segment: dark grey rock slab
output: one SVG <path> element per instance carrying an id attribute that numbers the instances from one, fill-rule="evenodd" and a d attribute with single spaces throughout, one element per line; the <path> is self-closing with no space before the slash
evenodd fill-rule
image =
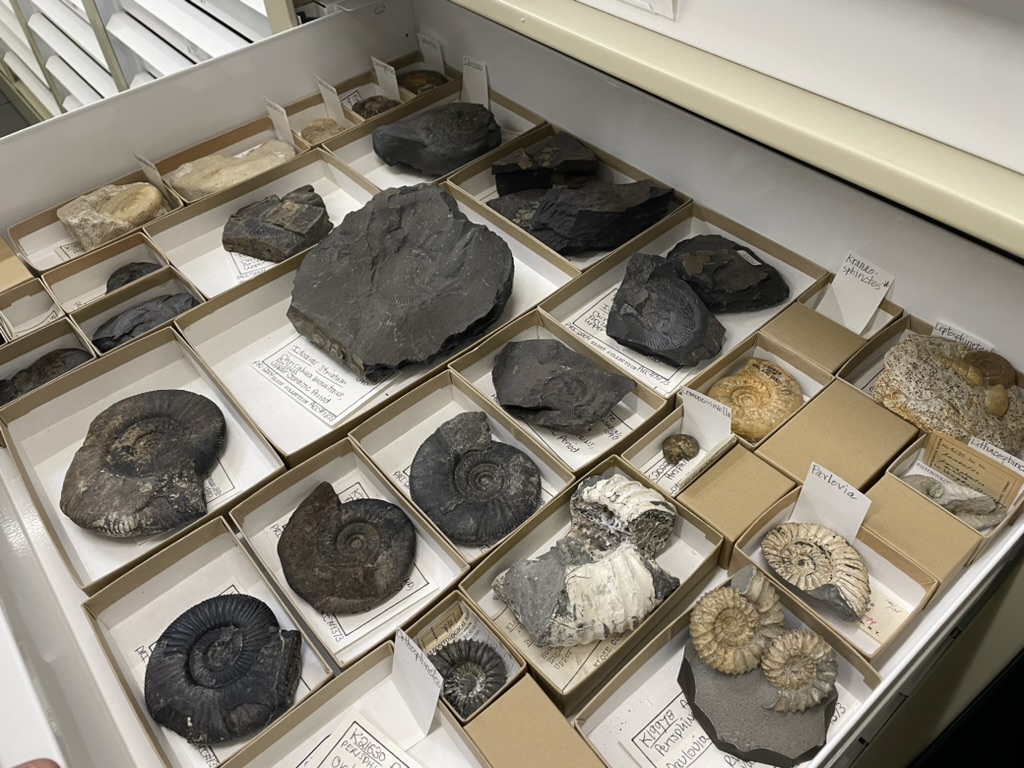
<path id="1" fill-rule="evenodd" d="M 327 238 L 305 257 L 297 273 L 287 316 L 299 332 L 314 344 L 371 381 L 379 381 L 408 365 L 433 363 L 484 334 L 500 316 L 512 292 L 514 269 L 512 254 L 504 240 L 488 228 L 468 221 L 451 197 L 437 185 L 423 184 L 382 191 L 360 210 L 348 214 Z"/>
<path id="2" fill-rule="evenodd" d="M 626 346 L 675 366 L 691 366 L 720 354 L 726 330 L 687 282 L 677 261 L 637 251 L 630 256 L 624 278 L 613 300 L 606 324 L 606 332 L 613 339 Z"/>
<path id="3" fill-rule="evenodd" d="M 401 163 L 428 175 L 443 176 L 500 145 L 501 130 L 491 112 L 481 105 L 473 103 L 452 102 L 377 128 L 372 133 L 372 145 L 377 155 L 389 165 Z"/>
<path id="4" fill-rule="evenodd" d="M 304 185 L 280 197 L 272 195 L 243 207 L 231 215 L 223 230 L 222 243 L 225 250 L 273 262 L 280 262 L 320 242 L 331 230 L 332 225 L 323 200 L 310 185 Z"/>
<path id="5" fill-rule="evenodd" d="M 789 298 L 790 292 L 789 286 L 775 268 L 761 259 L 748 247 L 720 235 L 699 235 L 679 242 L 667 256 L 680 262 L 683 276 L 712 312 L 734 312 L 755 310 L 777 305 Z"/>
<path id="6" fill-rule="evenodd" d="M 0 405 L 5 404 L 25 394 L 70 370 L 92 359 L 88 352 L 75 348 L 62 348 L 44 354 L 27 367 L 19 371 L 8 379 L 0 380 Z"/>
<path id="7" fill-rule="evenodd" d="M 546 189 L 528 189 L 507 194 L 487 201 L 487 205 L 518 226 L 528 232 L 532 232 L 533 219 L 547 193 Z"/>
<path id="8" fill-rule="evenodd" d="M 546 189 L 554 186 L 579 187 L 596 175 L 599 169 L 599 161 L 595 153 L 571 135 L 559 132 L 525 148 L 519 149 L 493 164 L 491 168 L 499 196 L 527 189 Z"/>
<path id="9" fill-rule="evenodd" d="M 159 296 L 141 303 L 111 318 L 101 325 L 93 335 L 92 339 L 97 348 L 103 353 L 139 336 L 199 304 L 198 300 L 188 293 L 178 293 Z"/>
<path id="10" fill-rule="evenodd" d="M 557 428 L 585 434 L 637 385 L 629 378 L 603 369 L 559 341 L 539 339 L 507 343 L 495 358 L 492 375 L 499 404 L 509 413 L 539 426 Z"/>
<path id="11" fill-rule="evenodd" d="M 106 293 L 109 293 L 127 284 L 136 280 L 161 268 L 160 264 L 148 262 L 132 262 L 121 267 L 114 271 L 108 278 L 106 285 Z"/>

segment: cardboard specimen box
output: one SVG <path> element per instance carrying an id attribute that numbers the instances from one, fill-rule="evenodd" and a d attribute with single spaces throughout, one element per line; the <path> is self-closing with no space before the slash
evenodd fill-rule
<path id="1" fill-rule="evenodd" d="M 11 404 L 4 411 L 3 435 L 32 498 L 60 554 L 77 584 L 90 594 L 170 542 L 214 516 L 219 515 L 284 469 L 281 460 L 185 342 L 168 327 L 120 348 Z M 220 457 L 205 485 L 208 514 L 184 528 L 153 536 L 130 539 L 111 538 L 80 528 L 58 509 L 64 477 L 75 453 L 81 447 L 91 421 L 105 408 L 129 396 L 149 391 L 181 388 L 205 396 L 218 406 L 226 420 L 226 436 Z"/>
<path id="2" fill-rule="evenodd" d="M 755 311 L 715 315 L 726 329 L 721 354 L 726 353 L 783 310 L 785 306 L 824 275 L 824 270 L 813 263 L 733 221 L 710 210 L 695 204 L 691 207 L 684 206 L 622 246 L 581 277 L 542 303 L 541 307 L 571 331 L 634 378 L 650 387 L 664 397 L 668 397 L 715 361 L 707 359 L 694 366 L 678 367 L 633 350 L 610 338 L 605 329 L 614 298 L 625 275 L 629 256 L 637 251 L 665 256 L 681 240 L 701 234 L 715 234 L 727 237 L 749 247 L 760 258 L 778 270 L 790 289 L 790 299 L 778 305 Z"/>
<path id="3" fill-rule="evenodd" d="M 560 429 L 538 426 L 517 418 L 518 423 L 535 437 L 573 472 L 577 474 L 613 452 L 621 451 L 642 433 L 646 425 L 661 417 L 669 409 L 669 404 L 641 383 L 620 400 L 603 419 L 599 420 L 587 434 L 579 434 Z M 451 363 L 451 369 L 489 400 L 498 402 L 491 374 L 495 358 L 508 342 L 541 339 L 556 339 L 603 369 L 612 370 L 610 365 L 542 312 L 534 311 L 509 324 Z"/>
<path id="4" fill-rule="evenodd" d="M 633 653 L 656 626 L 676 610 L 684 598 L 716 564 L 722 538 L 709 526 L 669 497 L 664 499 L 676 509 L 678 516 L 666 547 L 656 559 L 663 569 L 680 580 L 680 585 L 634 629 L 580 646 L 546 648 L 537 646 L 505 603 L 495 594 L 492 585 L 495 578 L 519 560 L 536 557 L 546 552 L 570 530 L 570 500 L 576 485 L 566 490 L 495 549 L 460 583 L 460 589 L 490 622 L 492 627 L 526 659 L 533 675 L 545 688 L 563 712 L 568 713 L 577 708 L 593 690 Z M 618 457 L 611 457 L 593 470 L 590 475 L 618 474 L 633 479 L 650 488 L 655 487 Z"/>
<path id="5" fill-rule="evenodd" d="M 449 371 L 443 371 L 354 428 L 350 435 L 361 451 L 398 487 L 409 503 L 414 503 L 410 492 L 410 468 L 421 445 L 441 425 L 460 414 L 472 412 L 484 412 L 491 431 L 492 440 L 510 445 L 524 452 L 537 467 L 541 480 L 541 508 L 573 482 L 573 475 L 538 441 L 499 408 Z M 438 529 L 438 533 L 455 548 L 467 563 L 476 563 L 504 539 L 485 545 L 467 545 L 454 543 Z"/>
<path id="6" fill-rule="evenodd" d="M 268 484 L 232 511 L 231 517 L 282 594 L 339 665 L 346 666 L 381 642 L 439 598 L 468 570 L 459 556 L 352 446 L 346 438 Z M 292 589 L 285 576 L 278 553 L 278 542 L 292 514 L 302 501 L 322 482 L 330 483 L 342 502 L 363 498 L 380 499 L 399 507 L 416 529 L 416 553 L 411 572 L 403 588 L 396 594 L 380 604 L 360 613 L 331 615 L 318 611 Z"/>
<path id="7" fill-rule="evenodd" d="M 489 768 L 489 763 L 449 711 L 438 701 L 425 735 L 413 721 L 409 706 L 422 691 L 403 677 L 397 668 L 395 645 L 390 639 L 272 724 L 234 757 L 226 768 L 303 768 L 310 766 L 380 765 L 389 768 Z"/>
<path id="8" fill-rule="evenodd" d="M 24 263 L 20 260 L 5 240 L 0 236 L 0 291 L 5 291 L 27 281 L 31 278 L 31 274 Z"/>
<path id="9" fill-rule="evenodd" d="M 214 745 L 190 745 L 185 738 L 155 722 L 145 706 L 144 686 L 147 662 L 160 635 L 179 615 L 200 602 L 221 595 L 238 594 L 254 596 L 269 606 L 282 629 L 297 630 L 302 634 L 300 677 L 291 710 L 333 676 L 332 670 L 286 605 L 281 602 L 222 517 L 206 523 L 109 585 L 83 604 L 102 649 L 141 724 L 166 766 L 197 768 L 222 764 L 231 765 L 230 756 L 258 735 Z"/>
<path id="10" fill-rule="evenodd" d="M 803 479 L 812 461 L 825 466 L 861 490 L 865 490 L 881 475 L 891 462 L 918 435 L 915 427 L 869 399 L 844 381 L 835 380 L 776 432 L 760 444 L 755 453 L 796 480 Z"/>
<path id="11" fill-rule="evenodd" d="M 727 569 L 736 542 L 763 513 L 796 486 L 795 482 L 741 445 L 736 445 L 704 473 L 682 491 L 677 498 L 685 507 L 710 525 L 723 536 L 723 542 L 719 566 Z"/>
<path id="12" fill-rule="evenodd" d="M 904 315 L 881 331 L 846 362 L 838 371 L 837 376 L 871 397 L 875 381 L 882 371 L 884 358 L 889 349 L 911 334 L 931 335 L 933 329 L 932 325 L 912 315 Z"/>
<path id="13" fill-rule="evenodd" d="M 716 748 L 694 717 L 688 701 L 677 681 L 689 632 L 690 610 L 676 619 L 637 652 L 618 673 L 589 700 L 576 718 L 576 729 L 609 768 L 633 768 L 637 765 L 690 765 L 702 758 L 707 764 L 726 766 L 740 763 Z M 828 732 L 825 749 L 829 741 L 838 740 L 851 728 L 856 728 L 859 721 L 854 715 L 881 682 L 879 675 L 849 645 L 803 605 L 784 592 L 779 591 L 786 629 L 807 628 L 821 635 L 836 653 L 838 664 L 837 688 L 838 700 Z M 746 674 L 763 674 L 758 668 Z"/>
<path id="14" fill-rule="evenodd" d="M 63 316 L 64 312 L 56 303 L 39 279 L 33 279 L 0 294 L 0 329 L 5 340 L 11 341 L 41 328 Z"/>
<path id="15" fill-rule="evenodd" d="M 377 190 L 321 149 L 304 154 L 229 189 L 215 194 L 146 230 L 156 246 L 171 264 L 189 278 L 207 298 L 212 298 L 269 269 L 274 263 L 225 250 L 222 241 L 224 227 L 231 215 L 241 208 L 272 195 L 282 196 L 304 185 L 311 185 L 322 198 L 333 226 L 339 225 L 347 213 L 359 209 L 368 202 Z"/>

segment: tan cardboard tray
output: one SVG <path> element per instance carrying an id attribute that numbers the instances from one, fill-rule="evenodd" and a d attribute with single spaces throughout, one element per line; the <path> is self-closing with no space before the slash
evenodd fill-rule
<path id="1" fill-rule="evenodd" d="M 492 440 L 513 446 L 527 455 L 539 471 L 541 500 L 539 510 L 574 481 L 573 474 L 550 452 L 512 418 L 450 371 L 442 371 L 351 430 L 351 438 L 374 465 L 397 487 L 409 504 L 415 504 L 410 489 L 410 472 L 413 461 L 424 441 L 443 424 L 461 413 L 482 412 L 487 418 Z M 458 544 L 445 535 L 436 522 L 417 505 L 418 510 L 467 563 L 474 564 L 497 546 L 507 535 L 485 545 Z"/>
<path id="2" fill-rule="evenodd" d="M 168 261 L 191 280 L 208 299 L 218 295 L 274 266 L 272 262 L 228 251 L 222 245 L 223 229 L 230 216 L 240 208 L 273 195 L 281 196 L 308 183 L 322 197 L 331 222 L 336 227 L 347 213 L 360 208 L 369 200 L 376 190 L 355 173 L 321 149 L 306 153 L 231 188 L 212 195 L 145 231 Z"/>
<path id="3" fill-rule="evenodd" d="M 101 647 L 134 711 L 165 765 L 195 768 L 233 764 L 230 757 L 254 737 L 208 746 L 189 744 L 185 738 L 155 722 L 146 708 L 143 688 L 148 660 L 159 637 L 174 619 L 198 603 L 218 595 L 241 594 L 256 597 L 270 607 L 281 627 L 302 633 L 300 677 L 292 708 L 334 676 L 331 668 L 285 604 L 281 603 L 255 563 L 244 550 L 223 518 L 216 517 L 132 570 L 83 603 L 83 607 L 93 626 Z"/>
<path id="4" fill-rule="evenodd" d="M 703 361 L 694 366 L 677 367 L 628 348 L 611 339 L 605 332 L 608 314 L 625 273 L 629 256 L 636 251 L 665 255 L 681 240 L 701 234 L 719 234 L 745 244 L 761 259 L 778 270 L 790 288 L 790 301 L 824 276 L 825 270 L 808 260 L 740 224 L 698 204 L 677 210 L 623 246 L 583 276 L 545 301 L 540 307 L 630 375 L 649 386 L 664 397 L 670 396 L 713 361 Z M 721 353 L 727 352 L 785 308 L 785 303 L 756 311 L 717 315 L 726 330 Z"/>
<path id="5" fill-rule="evenodd" d="M 0 293 L 0 329 L 4 338 L 11 341 L 41 328 L 63 317 L 66 313 L 55 302 L 42 282 L 37 278 Z"/>
<path id="6" fill-rule="evenodd" d="M 514 139 L 501 147 L 500 151 L 475 160 L 453 173 L 448 179 L 481 203 L 487 203 L 498 198 L 493 174 L 491 170 L 492 165 L 516 150 L 527 148 L 557 133 L 567 133 L 558 127 L 549 124 Z M 580 141 L 596 154 L 600 162 L 597 178 L 603 182 L 622 184 L 647 179 L 667 187 L 671 186 L 626 163 L 614 155 L 588 143 Z M 610 254 L 613 250 L 601 250 L 564 257 L 577 268 L 585 271 Z M 669 208 L 669 213 L 692 202 L 691 198 L 682 193 L 676 192 Z M 542 248 L 548 247 L 537 241 Z"/>
<path id="7" fill-rule="evenodd" d="M 371 464 L 344 439 L 263 487 L 231 511 L 231 518 L 281 594 L 341 667 L 348 665 L 393 634 L 397 628 L 407 624 L 452 587 L 468 570 L 463 560 L 420 516 L 413 506 L 406 502 Z M 284 574 L 278 554 L 278 541 L 293 511 L 323 481 L 331 484 L 342 502 L 358 498 L 381 499 L 400 508 L 416 529 L 416 554 L 408 580 L 399 592 L 379 605 L 360 613 L 331 615 L 318 611 L 292 589 Z"/>
<path id="8" fill-rule="evenodd" d="M 53 541 L 76 583 L 90 594 L 156 551 L 212 517 L 218 516 L 285 468 L 277 455 L 190 348 L 172 329 L 166 328 L 128 344 L 9 405 L 1 415 L 3 435 L 33 501 Z M 115 539 L 92 533 L 78 526 L 58 509 L 63 480 L 72 458 L 82 444 L 90 423 L 102 410 L 128 396 L 161 389 L 185 389 L 208 397 L 219 407 L 226 420 L 226 437 L 220 459 L 205 484 L 207 515 L 180 530 L 138 539 Z"/>
<path id="9" fill-rule="evenodd" d="M 489 768 L 489 763 L 448 710 L 439 701 L 427 735 L 411 734 L 408 726 L 409 714 L 393 674 L 394 642 L 387 641 L 276 721 L 241 751 L 225 768 L 312 768 L 320 766 L 386 766 L 390 768 L 406 768 L 410 765 L 364 729 L 368 726 L 405 750 L 418 768 Z"/>
<path id="10" fill-rule="evenodd" d="M 25 264 L 20 260 L 6 240 L 0 237 L 0 291 L 5 291 L 29 280 L 32 276 Z"/>
<path id="11" fill-rule="evenodd" d="M 622 669 L 589 700 L 575 719 L 576 729 L 609 768 L 633 768 L 637 765 L 667 766 L 701 764 L 720 766 L 745 764 L 717 749 L 694 718 L 687 699 L 677 681 L 689 632 L 690 610 L 675 620 L 635 654 Z M 838 658 L 837 689 L 839 696 L 827 739 L 838 739 L 848 729 L 857 727 L 857 719 L 852 717 L 881 682 L 879 675 L 848 644 L 812 613 L 783 591 L 780 595 L 787 629 L 806 627 L 821 635 L 832 647 Z M 762 674 L 756 669 L 748 674 Z"/>
<path id="12" fill-rule="evenodd" d="M 680 580 L 680 586 L 633 630 L 581 646 L 546 648 L 536 646 L 505 603 L 497 597 L 492 587 L 494 578 L 521 559 L 534 558 L 548 550 L 568 533 L 570 525 L 569 504 L 575 486 L 566 490 L 492 552 L 460 584 L 459 588 L 476 606 L 496 630 L 526 658 L 532 673 L 565 714 L 577 708 L 592 691 L 635 651 L 654 628 L 681 605 L 684 597 L 715 566 L 722 539 L 712 528 L 667 496 L 678 514 L 673 533 L 657 561 L 662 568 Z M 653 489 L 653 485 L 618 457 L 611 457 L 593 470 L 592 475 L 611 473 L 625 476 Z"/>
<path id="13" fill-rule="evenodd" d="M 57 209 L 80 196 L 99 188 L 102 184 L 90 190 L 84 190 L 74 197 L 50 208 L 10 227 L 7 233 L 18 255 L 34 272 L 38 274 L 84 255 L 88 252 L 76 238 L 71 235 L 57 217 Z M 149 181 L 142 170 L 137 170 L 105 183 L 117 185 Z M 182 207 L 182 200 L 170 191 L 166 199 L 172 211 Z M 124 234 L 131 234 L 141 227 Z"/>
<path id="14" fill-rule="evenodd" d="M 641 384 L 624 397 L 586 434 L 569 433 L 565 430 L 536 426 L 523 420 L 516 420 L 560 459 L 567 468 L 578 474 L 610 453 L 622 451 L 645 431 L 646 425 L 653 423 L 668 411 L 669 404 L 648 388 Z M 473 349 L 453 361 L 450 368 L 477 391 L 493 402 L 498 402 L 491 374 L 495 357 L 508 342 L 538 339 L 556 339 L 603 369 L 612 370 L 612 366 L 540 311 L 533 311 L 492 334 Z"/>

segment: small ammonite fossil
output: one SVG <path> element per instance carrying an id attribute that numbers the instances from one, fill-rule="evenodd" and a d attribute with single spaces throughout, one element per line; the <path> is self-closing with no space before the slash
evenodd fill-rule
<path id="1" fill-rule="evenodd" d="M 403 587 L 413 567 L 417 545 L 415 527 L 399 507 L 384 500 L 364 498 L 341 503 L 329 482 L 320 482 L 295 510 L 278 541 L 278 553 L 285 578 L 294 591 L 320 612 L 332 614 L 360 613 L 386 601 Z"/>
<path id="2" fill-rule="evenodd" d="M 487 643 L 471 639 L 461 639 L 446 644 L 429 653 L 427 657 L 443 678 L 442 695 L 463 718 L 468 717 L 487 702 L 504 684 L 507 679 L 505 664 L 497 652 Z"/>
<path id="3" fill-rule="evenodd" d="M 866 612 L 870 598 L 870 589 L 867 569 L 862 557 L 846 540 L 828 528 L 811 523 L 786 522 L 776 527 L 762 539 L 761 548 L 768 565 L 781 579 L 809 597 L 824 602 L 836 610 L 841 617 L 849 621 L 857 621 Z"/>
<path id="4" fill-rule="evenodd" d="M 778 691 L 779 696 L 772 709 L 779 712 L 801 712 L 826 700 L 834 690 L 838 672 L 838 664 L 833 650 L 819 635 L 808 629 L 798 629 L 781 633 L 767 648 L 760 662 L 766 679 Z"/>
<path id="5" fill-rule="evenodd" d="M 301 665 L 301 637 L 298 631 L 281 629 L 271 608 L 255 597 L 241 594 L 225 594 L 205 600 L 181 614 L 161 634 L 147 662 L 144 684 L 145 705 L 154 720 L 196 744 L 215 744 L 243 737 L 258 731 L 287 710 L 291 704 L 299 681 Z"/>
<path id="6" fill-rule="evenodd" d="M 751 358 L 741 371 L 718 380 L 708 391 L 708 396 L 732 408 L 732 431 L 737 435 L 752 442 L 758 442 L 789 416 L 797 411 L 803 403 L 803 396 L 799 383 L 787 372 L 770 361 L 758 358 Z"/>
<path id="7" fill-rule="evenodd" d="M 481 411 L 462 413 L 445 422 L 420 445 L 411 466 L 409 476 L 410 493 L 413 500 L 452 542 L 467 545 L 488 545 L 506 536 L 533 514 L 541 505 L 541 477 L 537 466 L 529 456 L 514 446 L 492 440 L 487 418 Z"/>
<path id="8" fill-rule="evenodd" d="M 662 442 L 663 456 L 668 463 L 675 465 L 684 460 L 688 461 L 697 456 L 700 450 L 700 444 L 694 436 L 687 434 L 672 434 Z"/>
<path id="9" fill-rule="evenodd" d="M 678 516 L 675 510 L 660 492 L 624 475 L 612 474 L 608 476 L 593 476 L 582 481 L 570 499 L 571 534 L 582 541 L 589 550 L 600 551 L 611 549 L 627 539 L 652 558 L 658 556 L 665 548 L 674 528 Z"/>
<path id="10" fill-rule="evenodd" d="M 365 119 L 371 118 L 384 113 L 394 107 L 399 106 L 400 102 L 386 97 L 382 95 L 375 95 L 359 101 L 353 104 L 351 108 L 354 113 Z"/>
<path id="11" fill-rule="evenodd" d="M 424 94 L 447 82 L 447 78 L 442 74 L 432 70 L 421 69 L 404 72 L 398 76 L 398 85 L 416 95 Z"/>
<path id="12" fill-rule="evenodd" d="M 111 537 L 129 537 L 161 533 L 192 522 L 207 512 L 203 483 L 216 464 L 225 437 L 226 423 L 219 407 L 205 396 L 183 390 L 157 390 L 134 395 L 114 403 L 94 418 L 64 477 L 59 508 L 77 525 Z"/>

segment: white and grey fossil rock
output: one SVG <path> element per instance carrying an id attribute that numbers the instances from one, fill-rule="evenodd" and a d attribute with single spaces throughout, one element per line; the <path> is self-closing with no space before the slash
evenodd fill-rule
<path id="1" fill-rule="evenodd" d="M 608 477 L 591 477 L 580 483 L 570 500 L 571 534 L 585 543 L 593 551 L 609 550 L 623 541 L 630 541 L 652 558 L 663 551 L 673 530 L 677 515 L 674 509 L 659 492 L 625 476 L 614 474 Z"/>
<path id="2" fill-rule="evenodd" d="M 985 530 L 998 524 L 1006 517 L 1008 510 L 986 494 L 950 480 L 941 480 L 921 474 L 903 476 L 903 481 L 977 530 Z"/>

